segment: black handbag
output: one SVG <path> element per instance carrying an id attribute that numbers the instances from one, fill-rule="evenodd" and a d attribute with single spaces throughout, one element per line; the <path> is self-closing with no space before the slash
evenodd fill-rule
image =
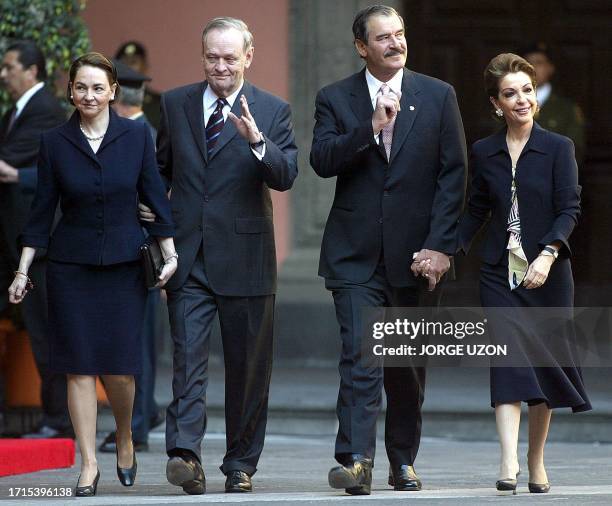
<path id="1" fill-rule="evenodd" d="M 140 248 L 141 258 L 145 283 L 145 286 L 150 290 L 154 289 L 159 281 L 159 276 L 165 264 L 159 244 L 155 237 L 149 236 Z"/>

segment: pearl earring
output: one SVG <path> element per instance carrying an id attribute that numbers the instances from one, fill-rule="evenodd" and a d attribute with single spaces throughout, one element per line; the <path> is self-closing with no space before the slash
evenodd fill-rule
<path id="1" fill-rule="evenodd" d="M 503 117 L 503 111 L 499 108 L 495 110 L 495 114 L 499 117 Z"/>

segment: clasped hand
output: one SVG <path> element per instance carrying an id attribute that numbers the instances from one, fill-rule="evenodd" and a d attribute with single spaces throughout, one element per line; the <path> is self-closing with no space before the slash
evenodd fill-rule
<path id="1" fill-rule="evenodd" d="M 450 258 L 446 254 L 432 250 L 427 249 L 423 249 L 414 256 L 411 268 L 412 271 L 415 276 L 424 276 L 428 281 L 428 290 L 433 291 L 436 285 L 447 271 L 450 267 Z"/>

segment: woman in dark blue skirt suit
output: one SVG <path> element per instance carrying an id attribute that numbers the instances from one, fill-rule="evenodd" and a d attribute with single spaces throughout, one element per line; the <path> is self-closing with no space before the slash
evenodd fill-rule
<path id="1" fill-rule="evenodd" d="M 508 314 L 520 313 L 520 308 L 568 308 L 565 316 L 570 316 L 574 298 L 574 289 L 568 240 L 580 213 L 578 175 L 572 140 L 542 129 L 533 120 L 537 110 L 535 72 L 532 66 L 519 56 L 508 53 L 493 58 L 485 70 L 485 86 L 496 115 L 505 121 L 506 127 L 496 134 L 476 142 L 472 148 L 472 175 L 469 202 L 460 224 L 460 249 L 466 252 L 479 229 L 489 221 L 481 252 L 480 296 L 482 305 L 488 308 L 501 307 Z M 491 367 L 491 402 L 494 407 L 501 446 L 501 463 L 497 489 L 516 492 L 519 464 L 517 454 L 521 401 L 529 405 L 528 482 L 530 493 L 547 492 L 550 488 L 544 465 L 544 447 L 553 408 L 569 407 L 575 412 L 591 410 L 569 336 L 557 336 L 556 347 L 564 347 L 563 362 L 554 367 L 539 367 L 530 363 L 555 353 L 552 349 L 523 350 L 524 367 Z M 493 328 L 500 340 L 534 330 L 523 318 L 508 318 L 503 328 Z M 545 347 L 543 336 L 536 336 L 535 346 Z M 514 340 L 510 345 L 525 344 Z"/>
<path id="2" fill-rule="evenodd" d="M 157 221 L 143 224 L 159 243 L 166 262 L 159 277 L 159 286 L 163 286 L 176 270 L 177 260 L 172 237 L 174 231 L 167 196 L 157 168 L 153 143 L 146 124 L 121 118 L 108 107 L 119 91 L 116 71 L 112 63 L 99 53 L 88 53 L 75 60 L 71 67 L 68 97 L 77 109 L 67 123 L 43 134 L 39 157 L 38 186 L 29 221 L 21 237 L 23 247 L 19 269 L 9 290 L 10 301 L 19 304 L 31 286 L 27 274 L 37 248 L 48 249 L 47 277 L 50 335 L 50 369 L 68 374 L 68 404 L 82 459 L 76 496 L 95 495 L 99 474 L 95 452 L 97 402 L 95 382 L 97 374 L 102 376 L 117 425 L 117 474 L 123 485 L 132 486 L 136 473 L 136 463 L 131 434 L 131 421 L 134 396 L 134 375 L 141 373 L 141 334 L 146 294 L 139 258 L 139 249 L 144 240 L 137 209 L 139 200 L 154 208 Z M 61 219 L 50 236 L 58 201 L 61 207 Z"/>

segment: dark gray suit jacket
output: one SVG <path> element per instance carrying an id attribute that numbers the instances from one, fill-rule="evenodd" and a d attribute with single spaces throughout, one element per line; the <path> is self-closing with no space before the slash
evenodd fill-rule
<path id="1" fill-rule="evenodd" d="M 175 245 L 179 255 L 178 270 L 167 285 L 168 290 L 179 289 L 185 283 L 201 244 L 203 248 L 206 273 L 213 290 L 220 295 L 233 296 L 271 295 L 276 290 L 276 263 L 272 209 L 269 188 L 280 191 L 289 190 L 297 174 L 297 153 L 288 104 L 246 82 L 240 92 L 246 96 L 251 113 L 266 140 L 266 151 L 263 160 L 258 160 L 245 139 L 240 136 L 232 122 L 228 119 L 209 159 L 207 155 L 203 109 L 203 95 L 207 82 L 202 82 L 175 89 L 162 95 L 157 157 L 160 170 L 170 190 L 173 218 L 176 225 Z M 240 117 L 240 101 L 236 99 L 231 112 Z"/>
<path id="2" fill-rule="evenodd" d="M 405 69 L 402 83 L 401 110 L 397 115 L 389 162 L 383 148 L 375 142 L 371 122 L 373 110 L 364 70 L 324 88 L 317 94 L 314 135 L 311 153 L 311 165 L 320 177 L 337 177 L 335 196 L 325 229 L 320 256 L 319 274 L 326 278 L 363 283 L 369 280 L 374 272 L 383 252 L 387 276 L 392 286 L 415 286 L 417 281 L 410 269 L 413 253 L 425 248 L 453 255 L 456 248 L 456 226 L 462 209 L 465 191 L 467 162 L 464 132 L 454 89 L 442 81 Z"/>

